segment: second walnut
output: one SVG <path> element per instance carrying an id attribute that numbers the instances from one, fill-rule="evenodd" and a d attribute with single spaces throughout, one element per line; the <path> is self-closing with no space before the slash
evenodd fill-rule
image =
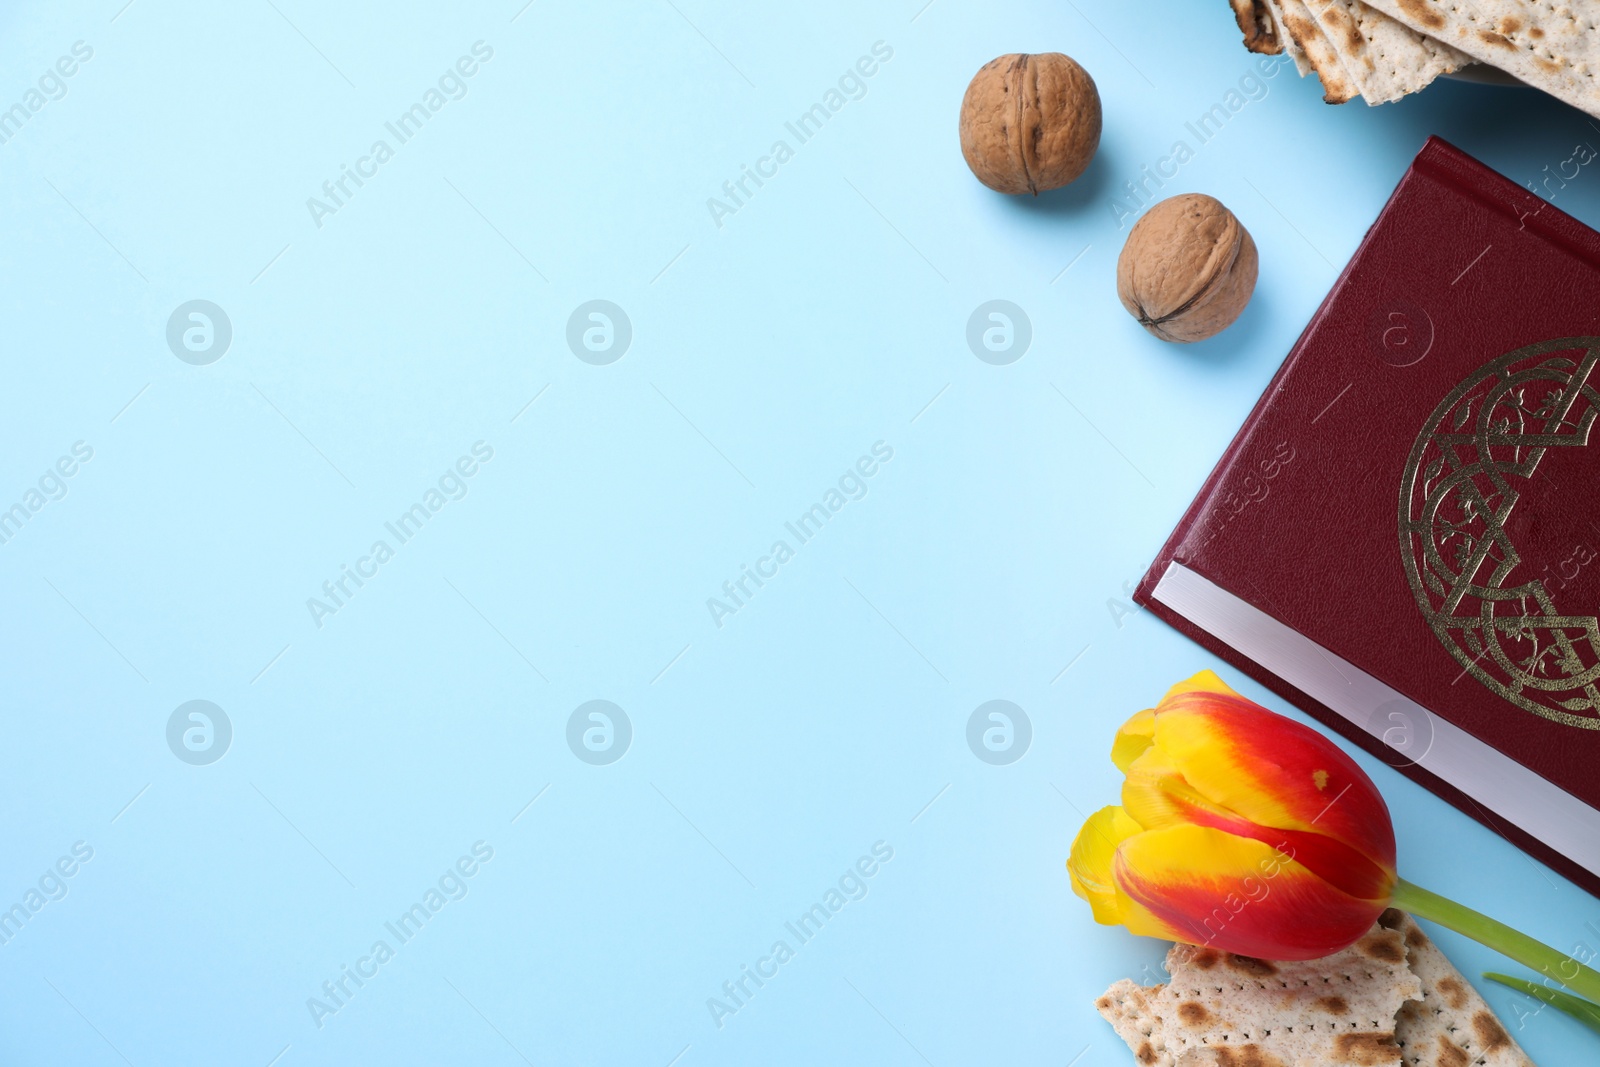
<path id="1" fill-rule="evenodd" d="M 1240 316 L 1251 297 L 1258 278 L 1258 252 L 1252 237 L 1233 213 L 1216 199 L 1203 194 L 1182 194 L 1157 203 L 1133 228 L 1118 259 L 1117 286 L 1121 302 L 1149 333 L 1163 340 L 1182 343 L 1202 341 L 1222 331 Z"/>

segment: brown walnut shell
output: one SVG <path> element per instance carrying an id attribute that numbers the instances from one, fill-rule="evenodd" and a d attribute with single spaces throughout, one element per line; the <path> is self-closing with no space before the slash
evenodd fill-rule
<path id="1" fill-rule="evenodd" d="M 960 114 L 960 137 L 963 154 L 974 175 L 986 186 L 1007 194 L 1037 193 L 1067 185 L 1083 173 L 1097 152 L 1102 130 L 1102 104 L 1093 79 L 1076 61 L 1060 53 L 1004 55 L 980 68 L 966 91 Z"/>
<path id="2" fill-rule="evenodd" d="M 1238 318 L 1251 298 L 1258 277 L 1258 252 L 1252 237 L 1230 210 L 1214 198 L 1201 194 L 1184 194 L 1164 200 L 1152 207 L 1131 231 L 1118 260 L 1117 285 L 1122 304 L 1152 335 L 1167 341 L 1184 343 L 1204 340 L 1222 331 Z"/>

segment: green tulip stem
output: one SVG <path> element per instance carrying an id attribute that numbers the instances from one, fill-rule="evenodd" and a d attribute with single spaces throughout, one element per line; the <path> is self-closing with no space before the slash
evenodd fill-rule
<path id="1" fill-rule="evenodd" d="M 1558 1009 L 1600 1034 L 1600 1006 L 1548 987 L 1538 982 L 1486 971 L 1484 977 L 1522 992 Z"/>
<path id="2" fill-rule="evenodd" d="M 1471 938 L 1571 989 L 1592 1001 L 1600 1001 L 1600 973 L 1572 958 L 1504 924 L 1446 898 L 1400 879 L 1392 895 L 1393 905 L 1419 918 L 1426 919 Z"/>

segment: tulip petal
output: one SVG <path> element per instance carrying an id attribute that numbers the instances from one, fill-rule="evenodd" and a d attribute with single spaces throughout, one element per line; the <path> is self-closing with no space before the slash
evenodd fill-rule
<path id="1" fill-rule="evenodd" d="M 1197 824 L 1224 830 L 1239 836 L 1255 836 L 1248 832 L 1251 825 L 1247 820 L 1210 801 L 1188 784 L 1180 769 L 1161 748 L 1152 746 L 1123 768 L 1126 775 L 1122 790 L 1122 808 L 1131 819 L 1147 830 L 1161 829 L 1181 825 Z"/>
<path id="2" fill-rule="evenodd" d="M 1307 834 L 1300 861 L 1359 896 L 1382 896 L 1393 882 L 1396 851 L 1390 814 L 1375 786 L 1357 764 L 1322 734 L 1237 696 L 1190 690 L 1165 698 L 1156 710 L 1155 746 L 1188 786 L 1215 806 L 1257 826 Z"/>
<path id="3" fill-rule="evenodd" d="M 1135 714 L 1119 730 L 1113 743 L 1112 762 L 1125 773 L 1130 763 L 1150 747 L 1154 740 L 1155 728 L 1155 709 L 1146 709 Z M 1169 688 L 1163 699 L 1163 703 L 1172 697 L 1191 692 L 1220 694 L 1230 696 L 1238 695 L 1213 672 L 1207 670 L 1199 672 L 1190 678 Z"/>
<path id="4" fill-rule="evenodd" d="M 1387 900 L 1366 900 L 1349 895 L 1272 846 L 1207 827 L 1179 826 L 1136 834 L 1123 840 L 1115 851 L 1111 874 L 1117 888 L 1158 923 L 1178 932 L 1170 935 L 1176 940 L 1263 959 L 1282 960 L 1316 959 L 1343 949 L 1363 935 L 1387 905 Z"/>
<path id="5" fill-rule="evenodd" d="M 1149 831 L 1183 825 L 1203 826 L 1260 842 L 1295 857 L 1300 863 L 1354 897 L 1377 900 L 1389 896 L 1395 874 L 1344 843 L 1313 831 L 1255 823 L 1205 796 L 1184 778 L 1179 768 L 1158 745 L 1146 751 L 1129 765 L 1122 791 L 1123 808 L 1130 818 Z"/>
<path id="6" fill-rule="evenodd" d="M 1172 685 L 1163 698 L 1163 702 L 1174 697 L 1189 693 L 1206 693 L 1234 697 L 1241 696 L 1230 687 L 1212 670 L 1203 670 L 1182 682 Z"/>
<path id="7" fill-rule="evenodd" d="M 1074 892 L 1089 903 L 1096 921 L 1105 925 L 1124 925 L 1133 933 L 1175 940 L 1179 937 L 1167 924 L 1157 919 L 1118 888 L 1112 873 L 1118 846 L 1141 832 L 1141 828 L 1118 807 L 1111 806 L 1099 810 L 1087 820 L 1073 843 L 1067 867 Z"/>
<path id="8" fill-rule="evenodd" d="M 1111 757 L 1113 764 L 1126 773 L 1130 764 L 1148 749 L 1154 742 L 1155 714 L 1154 709 L 1147 709 L 1136 714 L 1120 727 L 1114 740 Z"/>

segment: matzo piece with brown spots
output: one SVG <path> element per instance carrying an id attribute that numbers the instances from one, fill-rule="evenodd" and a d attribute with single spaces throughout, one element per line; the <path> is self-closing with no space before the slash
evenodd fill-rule
<path id="1" fill-rule="evenodd" d="M 1600 0 L 1388 0 L 1368 0 L 1372 6 L 1412 28 L 1500 69 L 1592 115 L 1600 115 Z"/>
<path id="2" fill-rule="evenodd" d="M 1395 1035 L 1406 1067 L 1534 1067 L 1532 1062 L 1511 1037 L 1479 993 L 1465 979 L 1410 916 L 1392 908 L 1380 918 L 1380 925 L 1403 935 L 1410 967 L 1422 983 L 1423 996 L 1404 1005 L 1397 1016 Z"/>
<path id="3" fill-rule="evenodd" d="M 1452 47 L 1416 31 L 1359 0 L 1308 0 L 1308 7 L 1317 20 L 1361 97 L 1370 105 L 1392 102 L 1424 88 L 1440 75 L 1458 70 L 1472 62 L 1471 57 Z"/>
<path id="4" fill-rule="evenodd" d="M 1115 984 L 1096 1004 L 1127 1044 L 1142 1067 L 1393 1067 L 1403 1063 L 1395 1035 L 1395 1015 L 1405 1002 L 1422 996 L 1421 984 L 1407 966 L 1403 934 L 1376 926 L 1354 946 L 1324 959 L 1306 962 L 1271 962 L 1176 944 L 1166 957 L 1171 982 L 1147 990 L 1127 980 Z"/>

